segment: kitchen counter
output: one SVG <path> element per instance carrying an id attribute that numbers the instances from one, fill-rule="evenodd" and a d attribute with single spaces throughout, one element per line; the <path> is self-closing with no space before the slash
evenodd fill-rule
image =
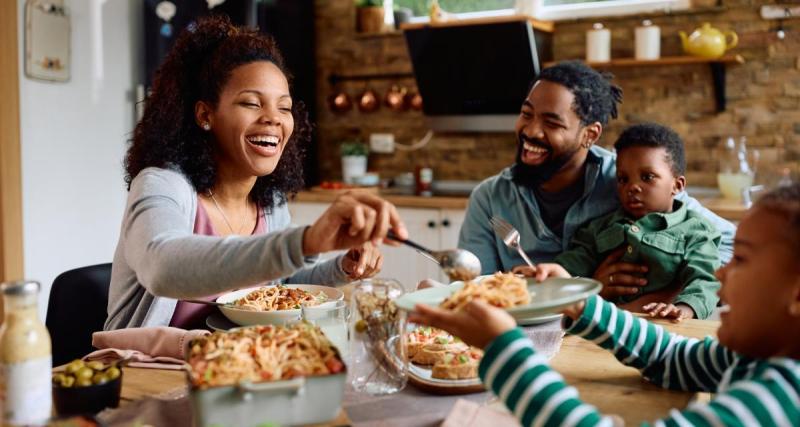
<path id="1" fill-rule="evenodd" d="M 433 196 L 427 197 L 372 190 L 372 192 L 380 195 L 398 207 L 413 208 L 425 208 L 466 209 L 468 202 L 468 196 Z M 717 196 L 703 197 L 699 195 L 695 198 L 707 208 L 729 221 L 740 221 L 747 210 L 746 206 L 740 202 L 728 200 Z M 332 190 L 325 190 L 321 191 L 302 191 L 296 196 L 295 202 L 328 203 L 332 202 L 342 191 Z"/>
<path id="2" fill-rule="evenodd" d="M 697 197 L 697 200 L 704 206 L 718 215 L 730 221 L 738 222 L 743 218 L 748 208 L 741 201 L 734 201 L 718 197 L 705 198 L 703 197 Z"/>
<path id="3" fill-rule="evenodd" d="M 464 196 L 460 197 L 446 196 L 418 196 L 373 190 L 369 192 L 378 194 L 398 207 L 414 208 L 453 209 L 466 209 L 468 202 L 468 197 Z M 294 200 L 296 202 L 319 203 L 330 203 L 344 191 L 334 190 L 322 190 L 320 191 L 303 191 L 299 192 Z M 369 191 L 367 190 L 353 190 L 356 191 Z"/>

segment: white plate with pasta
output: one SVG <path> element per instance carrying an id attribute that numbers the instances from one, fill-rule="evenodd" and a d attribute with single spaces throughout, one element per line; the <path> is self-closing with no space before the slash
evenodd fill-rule
<path id="1" fill-rule="evenodd" d="M 419 303 L 443 307 L 449 309 L 458 309 L 472 299 L 480 298 L 496 306 L 504 308 L 521 324 L 534 324 L 539 319 L 556 319 L 560 310 L 599 292 L 602 286 L 600 282 L 584 278 L 549 278 L 540 283 L 531 278 L 522 278 L 507 274 L 498 273 L 490 276 L 480 276 L 471 283 L 458 281 L 446 286 L 429 288 L 403 295 L 395 303 L 398 308 L 408 311 L 413 311 L 415 305 Z"/>
<path id="2" fill-rule="evenodd" d="M 281 325 L 301 319 L 301 306 L 323 306 L 344 298 L 342 291 L 333 287 L 317 285 L 291 285 L 263 286 L 243 289 L 227 293 L 217 298 L 215 302 L 226 304 L 219 307 L 221 312 L 230 320 L 238 325 L 244 326 L 257 325 Z"/>

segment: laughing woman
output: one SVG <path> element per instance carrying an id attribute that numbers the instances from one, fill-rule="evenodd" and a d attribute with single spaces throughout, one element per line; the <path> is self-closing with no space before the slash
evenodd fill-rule
<path id="1" fill-rule="evenodd" d="M 183 32 L 156 75 L 142 120 L 137 124 L 125 163 L 129 195 L 113 264 L 106 329 L 168 325 L 189 328 L 203 326 L 205 307 L 180 301 L 186 298 L 210 298 L 224 291 L 280 280 L 289 283 L 341 283 L 374 274 L 380 267 L 382 258 L 376 247 L 390 228 L 404 237 L 407 233 L 393 206 L 380 198 L 361 194 L 341 195 L 312 226 L 291 228 L 286 199 L 302 187 L 302 155 L 311 129 L 301 104 L 293 102 L 285 64 L 273 40 L 258 32 L 233 26 L 225 18 L 210 18 Z M 349 248 L 349 253 L 325 262 L 315 263 L 317 253 Z"/>

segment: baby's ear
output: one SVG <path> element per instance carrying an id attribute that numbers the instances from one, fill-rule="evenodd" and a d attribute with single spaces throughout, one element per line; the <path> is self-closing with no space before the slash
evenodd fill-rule
<path id="1" fill-rule="evenodd" d="M 685 176 L 682 175 L 675 178 L 673 184 L 673 189 L 672 194 L 673 196 L 678 194 L 683 191 L 684 191 L 686 185 L 686 181 Z"/>

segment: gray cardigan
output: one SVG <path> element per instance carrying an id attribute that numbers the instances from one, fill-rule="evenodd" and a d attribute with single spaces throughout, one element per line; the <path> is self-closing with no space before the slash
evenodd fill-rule
<path id="1" fill-rule="evenodd" d="M 344 283 L 348 278 L 341 268 L 341 256 L 324 262 L 316 263 L 317 257 L 303 257 L 302 242 L 305 227 L 291 227 L 289 211 L 285 204 L 273 208 L 269 214 L 265 212 L 268 234 L 255 236 L 240 236 L 218 237 L 193 235 L 197 206 L 197 193 L 187 178 L 180 171 L 157 168 L 147 168 L 139 173 L 132 181 L 123 218 L 118 244 L 114 255 L 105 329 L 110 330 L 129 327 L 156 326 L 169 325 L 178 299 L 199 297 L 286 278 L 286 283 Z"/>

